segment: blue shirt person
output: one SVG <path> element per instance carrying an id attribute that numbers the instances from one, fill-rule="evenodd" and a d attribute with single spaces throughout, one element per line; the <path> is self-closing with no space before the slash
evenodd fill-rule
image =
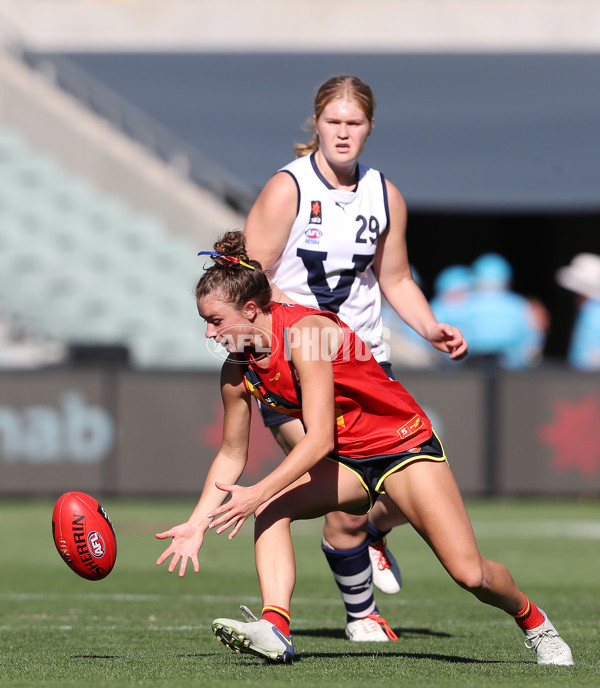
<path id="1" fill-rule="evenodd" d="M 512 268 L 505 258 L 495 253 L 486 253 L 477 258 L 471 266 L 474 280 L 473 290 L 469 300 L 468 311 L 469 324 L 465 325 L 463 331 L 469 344 L 470 357 L 496 357 L 501 368 L 518 369 L 528 367 L 538 362 L 545 342 L 545 332 L 538 326 L 532 309 L 527 299 L 511 290 Z"/>
<path id="2" fill-rule="evenodd" d="M 434 296 L 430 303 L 433 312 L 437 319 L 444 318 L 441 322 L 453 322 L 462 331 L 466 341 L 470 343 L 468 332 L 471 326 L 470 303 L 474 281 L 473 272 L 469 266 L 457 264 L 443 269 L 436 278 L 434 284 Z"/>
<path id="3" fill-rule="evenodd" d="M 578 310 L 567 354 L 567 359 L 570 365 L 581 370 L 600 370 L 600 256 L 589 253 L 582 253 L 575 256 L 569 265 L 559 269 L 556 274 L 556 279 L 559 285 L 577 294 L 577 302 Z"/>

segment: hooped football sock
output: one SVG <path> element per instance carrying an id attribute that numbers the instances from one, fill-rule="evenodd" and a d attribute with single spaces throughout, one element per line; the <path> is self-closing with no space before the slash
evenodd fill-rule
<path id="1" fill-rule="evenodd" d="M 324 538 L 321 546 L 342 596 L 346 610 L 348 622 L 363 618 L 370 614 L 379 612 L 375 603 L 372 579 L 372 568 L 368 550 L 369 538 L 367 537 L 360 545 L 354 548 L 341 550 L 333 548 Z"/>
<path id="2" fill-rule="evenodd" d="M 521 611 L 516 614 L 512 614 L 518 626 L 523 629 L 532 629 L 537 627 L 544 623 L 545 619 L 543 615 L 535 604 L 531 603 L 524 594 L 525 604 Z"/>
<path id="3" fill-rule="evenodd" d="M 291 620 L 289 611 L 277 606 L 271 605 L 266 605 L 262 611 L 262 619 L 266 620 L 278 628 L 284 635 L 289 636 L 290 634 L 290 620 Z"/>
<path id="4" fill-rule="evenodd" d="M 381 540 L 389 533 L 391 529 L 385 530 L 386 531 L 381 531 L 374 526 L 369 520 L 368 523 L 368 537 L 369 543 L 377 542 Z"/>

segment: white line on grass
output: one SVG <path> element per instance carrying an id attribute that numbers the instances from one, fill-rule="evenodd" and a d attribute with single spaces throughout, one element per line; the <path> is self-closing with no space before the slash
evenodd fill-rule
<path id="1" fill-rule="evenodd" d="M 71 602 L 106 602 L 110 601 L 135 603 L 144 602 L 158 603 L 170 600 L 175 596 L 181 601 L 199 603 L 228 603 L 237 598 L 232 596 L 202 595 L 135 594 L 93 593 L 86 594 L 82 593 L 75 594 L 67 593 L 31 593 L 5 592 L 0 594 L 0 600 L 11 601 L 59 601 L 67 599 Z M 318 605 L 323 606 L 337 606 L 341 605 L 341 599 L 337 598 L 318 598 Z M 261 598 L 254 596 L 244 596 L 244 602 L 251 606 L 261 606 Z M 317 598 L 309 598 L 295 597 L 293 601 L 297 604 L 314 604 Z"/>
<path id="2" fill-rule="evenodd" d="M 58 632 L 56 631 L 68 632 L 73 631 L 75 627 L 68 625 L 45 625 L 37 626 L 33 625 L 15 625 L 11 626 L 7 625 L 0 626 L 0 632 L 14 632 L 35 630 L 39 631 Z M 156 626 L 155 624 L 143 627 L 147 630 L 154 631 L 179 632 L 202 631 L 206 630 L 206 626 Z M 78 626 L 76 628 L 77 632 L 87 629 L 104 632 L 113 631 L 123 631 L 123 625 L 98 626 L 100 625 L 86 626 Z"/>
<path id="3" fill-rule="evenodd" d="M 571 539 L 594 540 L 600 540 L 600 522 L 594 521 L 567 522 L 561 521 L 537 521 L 524 523 L 520 530 L 513 521 L 503 522 L 484 522 L 474 520 L 473 525 L 476 536 L 489 537 L 529 538 L 534 537 L 553 538 L 562 537 Z"/>

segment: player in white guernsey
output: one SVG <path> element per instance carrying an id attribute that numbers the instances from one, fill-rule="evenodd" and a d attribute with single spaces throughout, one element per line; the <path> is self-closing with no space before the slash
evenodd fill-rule
<path id="1" fill-rule="evenodd" d="M 466 355 L 467 345 L 458 329 L 438 323 L 411 273 L 406 248 L 406 207 L 399 190 L 378 172 L 357 162 L 374 125 L 375 100 L 369 86 L 355 76 L 339 76 L 327 80 L 317 91 L 311 128 L 314 136 L 308 144 L 296 144 L 297 159 L 281 169 L 268 181 L 248 216 L 244 232 L 249 256 L 259 261 L 271 277 L 276 299 L 335 312 L 370 346 L 375 358 L 392 376 L 383 337 L 381 317 L 381 293 L 407 325 L 455 360 Z M 338 512 L 327 515 L 324 529 L 323 548 L 343 598 L 347 614 L 346 636 L 355 641 L 385 641 L 396 638 L 376 607 L 372 581 L 386 593 L 398 592 L 402 580 L 397 564 L 385 545 L 384 536 L 393 526 L 405 522 L 402 515 L 381 497 L 367 518 Z M 262 408 L 263 417 L 281 446 L 289 452 L 305 433 L 300 422 Z"/>
<path id="2" fill-rule="evenodd" d="M 388 361 L 384 345 L 381 312 L 381 292 L 373 266 L 378 238 L 389 226 L 389 213 L 385 180 L 380 172 L 358 164 L 354 190 L 335 189 L 320 172 L 313 153 L 293 161 L 281 170 L 291 175 L 297 187 L 299 200 L 297 216 L 291 228 L 288 240 L 281 254 L 271 267 L 272 281 L 287 296 L 303 305 L 337 313 L 369 346 L 378 362 Z"/>

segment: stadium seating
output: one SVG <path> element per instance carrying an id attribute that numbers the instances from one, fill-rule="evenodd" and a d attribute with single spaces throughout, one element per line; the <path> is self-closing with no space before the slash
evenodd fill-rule
<path id="1" fill-rule="evenodd" d="M 14 131 L 0 129 L 0 301 L 8 312 L 65 346 L 83 345 L 123 345 L 129 348 L 131 364 L 143 368 L 216 369 L 220 364 L 206 346 L 196 309 L 192 290 L 203 265 L 195 255 L 198 249 L 173 234 L 156 219 L 134 210 L 119 199 L 99 191 L 84 179 L 69 172 L 52 159 L 33 148 Z"/>

